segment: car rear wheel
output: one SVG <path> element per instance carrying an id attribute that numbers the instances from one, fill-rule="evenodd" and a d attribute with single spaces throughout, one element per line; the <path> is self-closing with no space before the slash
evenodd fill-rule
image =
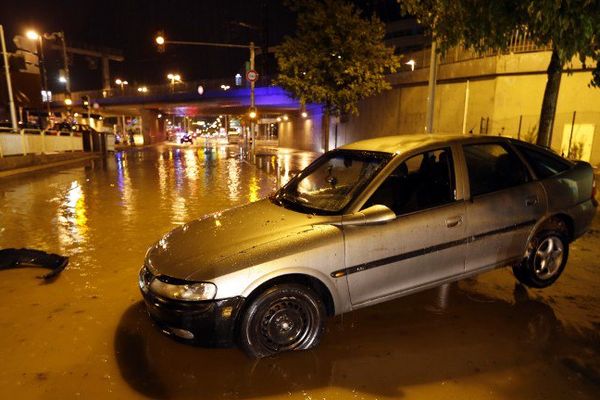
<path id="1" fill-rule="evenodd" d="M 513 267 L 513 271 L 518 280 L 522 283 L 530 287 L 539 288 L 544 288 L 554 283 L 558 278 L 564 269 L 568 258 L 569 246 L 566 227 L 561 221 L 553 221 L 540 229 L 533 237 L 528 245 L 526 257 L 519 265 Z"/>
<path id="2" fill-rule="evenodd" d="M 296 284 L 280 284 L 272 287 L 258 295 L 247 308 L 241 320 L 239 336 L 240 345 L 249 356 L 255 358 L 260 358 L 291 350 L 306 350 L 318 345 L 324 328 L 324 317 L 326 313 L 324 304 L 320 297 L 311 288 Z"/>

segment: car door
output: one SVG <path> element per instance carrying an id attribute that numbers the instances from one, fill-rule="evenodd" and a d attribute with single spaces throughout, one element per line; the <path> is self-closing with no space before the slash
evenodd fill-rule
<path id="1" fill-rule="evenodd" d="M 468 176 L 468 185 L 470 189 L 470 201 L 467 201 L 467 218 L 469 222 L 467 229 L 469 240 L 466 259 L 466 270 L 469 272 L 501 265 L 524 256 L 528 236 L 536 222 L 544 215 L 546 207 L 546 198 L 542 185 L 532 179 L 526 167 L 521 160 L 506 143 L 478 143 L 462 145 Z"/>
<path id="2" fill-rule="evenodd" d="M 343 226 L 345 245 L 346 274 L 352 304 L 354 308 L 393 298 L 408 290 L 415 290 L 424 286 L 464 272 L 465 242 L 465 206 L 462 200 L 457 199 L 454 158 L 450 146 L 415 155 L 400 164 L 384 181 L 365 204 L 363 209 L 376 204 L 386 205 L 396 213 L 397 218 L 382 224 L 373 225 Z"/>

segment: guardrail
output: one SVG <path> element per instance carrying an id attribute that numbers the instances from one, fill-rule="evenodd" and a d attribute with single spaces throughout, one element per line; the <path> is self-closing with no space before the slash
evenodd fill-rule
<path id="1" fill-rule="evenodd" d="M 0 127 L 0 157 L 15 155 L 42 154 L 70 151 L 83 151 L 83 138 L 76 132 L 30 129 L 22 129 L 15 131 L 9 128 L 4 128 Z"/>
<path id="2" fill-rule="evenodd" d="M 245 81 L 240 85 L 236 85 L 235 78 L 225 78 L 221 79 L 209 79 L 193 81 L 189 81 L 152 85 L 129 85 L 122 88 L 114 88 L 101 90 L 81 91 L 71 93 L 71 98 L 76 105 L 80 104 L 83 96 L 88 96 L 91 100 L 98 99 L 120 97 L 138 97 L 142 98 L 148 96 L 165 95 L 183 93 L 196 93 L 200 85 L 204 91 L 213 90 L 222 90 L 226 91 L 232 89 L 249 87 Z M 272 77 L 264 76 L 260 76 L 255 86 L 268 86 L 272 84 Z M 64 102 L 64 94 L 53 94 L 53 102 L 60 103 Z"/>

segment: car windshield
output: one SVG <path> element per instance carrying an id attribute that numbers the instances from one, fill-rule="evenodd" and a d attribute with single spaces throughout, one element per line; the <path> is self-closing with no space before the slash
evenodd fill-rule
<path id="1" fill-rule="evenodd" d="M 334 150 L 321 156 L 277 192 L 273 199 L 277 204 L 302 212 L 320 214 L 336 214 L 342 212 L 351 201 L 381 169 L 391 157 L 389 153 L 343 150 Z"/>

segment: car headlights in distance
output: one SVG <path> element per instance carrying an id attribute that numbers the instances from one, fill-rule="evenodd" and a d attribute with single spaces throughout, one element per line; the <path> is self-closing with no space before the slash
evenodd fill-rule
<path id="1" fill-rule="evenodd" d="M 154 278 L 150 284 L 150 290 L 157 295 L 165 298 L 182 301 L 196 301 L 211 300 L 216 297 L 217 287 L 213 283 L 205 282 L 186 282 L 168 283 L 163 281 L 158 278 Z"/>

